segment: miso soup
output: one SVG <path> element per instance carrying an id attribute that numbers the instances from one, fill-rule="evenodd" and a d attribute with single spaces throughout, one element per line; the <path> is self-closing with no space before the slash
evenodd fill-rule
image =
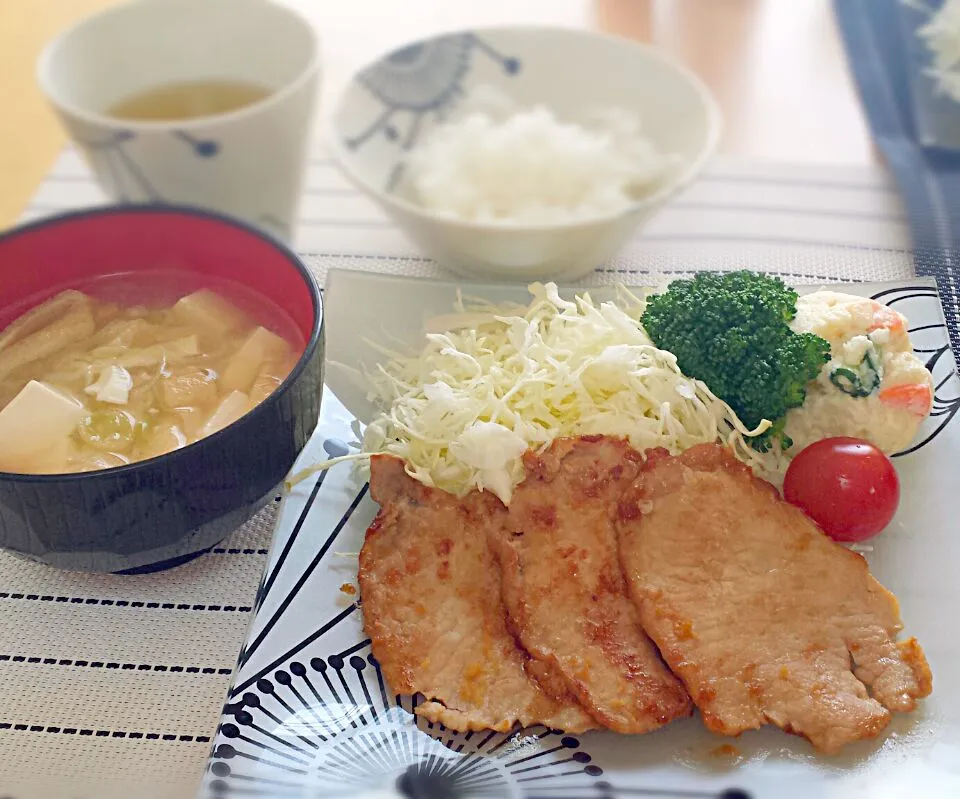
<path id="1" fill-rule="evenodd" d="M 293 368 L 304 348 L 294 324 L 277 308 L 265 305 L 263 299 L 229 283 L 176 291 L 194 277 L 130 276 L 97 280 L 79 290 L 66 290 L 19 316 L 0 333 L 0 471 L 31 473 L 79 472 L 114 467 L 161 455 L 204 438 L 237 420 L 272 394 Z"/>

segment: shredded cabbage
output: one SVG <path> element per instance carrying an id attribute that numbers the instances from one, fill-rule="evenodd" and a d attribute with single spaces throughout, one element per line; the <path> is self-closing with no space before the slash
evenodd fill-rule
<path id="1" fill-rule="evenodd" d="M 490 490 L 506 504 L 523 475 L 522 454 L 531 448 L 540 452 L 558 437 L 592 434 L 623 436 L 639 451 L 661 446 L 675 454 L 699 443 L 726 441 L 743 461 L 760 466 L 760 457 L 743 438 L 765 431 L 770 422 L 748 431 L 727 404 L 713 395 L 703 383 L 683 376 L 672 353 L 654 347 L 639 323 L 645 302 L 622 288 L 616 302 L 594 303 L 586 293 L 569 302 L 561 298 L 554 283 L 530 285 L 530 305 L 497 307 L 483 302 L 457 302 L 457 314 L 442 317 L 442 325 L 429 324 L 424 349 L 412 358 L 385 351 L 389 359 L 367 375 L 372 388 L 369 398 L 383 410 L 367 427 L 361 443 L 364 453 L 389 453 L 406 460 L 408 473 L 420 481 L 461 496 L 474 489 Z"/>

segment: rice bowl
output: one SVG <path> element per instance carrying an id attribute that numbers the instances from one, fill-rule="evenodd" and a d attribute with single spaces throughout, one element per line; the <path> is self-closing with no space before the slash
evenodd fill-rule
<path id="1" fill-rule="evenodd" d="M 331 145 L 337 163 L 348 179 L 382 208 L 422 252 L 459 275 L 488 280 L 577 279 L 617 254 L 651 215 L 702 171 L 716 150 L 721 128 L 720 113 L 710 93 L 693 73 L 652 48 L 627 39 L 571 29 L 517 26 L 462 31 L 413 42 L 363 67 L 350 81 L 332 112 Z M 404 178 L 405 162 L 411 152 L 456 111 L 459 102 L 482 86 L 490 86 L 521 108 L 548 107 L 558 120 L 583 126 L 597 109 L 627 109 L 641 121 L 643 136 L 657 152 L 677 157 L 677 167 L 629 207 L 573 219 L 503 223 L 450 217 L 411 201 Z"/>

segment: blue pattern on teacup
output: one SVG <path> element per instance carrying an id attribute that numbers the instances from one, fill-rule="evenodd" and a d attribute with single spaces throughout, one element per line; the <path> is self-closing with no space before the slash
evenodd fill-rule
<path id="1" fill-rule="evenodd" d="M 108 176 L 112 193 L 122 202 L 144 202 L 158 204 L 172 201 L 161 193 L 151 178 L 127 149 L 127 145 L 136 140 L 139 134 L 131 130 L 118 130 L 96 140 L 75 136 L 78 143 L 87 150 L 90 160 L 103 168 L 102 174 Z M 173 130 L 167 135 L 186 146 L 186 152 L 198 159 L 208 161 L 220 154 L 222 147 L 218 141 L 207 138 L 200 138 L 181 130 Z M 282 238 L 290 238 L 292 232 L 287 224 L 275 215 L 265 213 L 255 219 L 256 223 Z"/>
<path id="2" fill-rule="evenodd" d="M 78 142 L 87 149 L 92 160 L 99 160 L 105 167 L 105 172 L 110 176 L 113 190 L 120 200 L 126 202 L 136 202 L 142 195 L 149 202 L 164 202 L 165 200 L 150 178 L 131 155 L 125 145 L 137 139 L 137 133 L 130 130 L 121 130 L 111 133 L 107 138 L 96 141 L 87 140 Z M 199 139 L 183 131 L 171 131 L 171 136 L 187 145 L 191 153 L 198 158 L 208 159 L 216 156 L 221 148 L 218 142 L 208 139 Z"/>
<path id="3" fill-rule="evenodd" d="M 142 195 L 152 202 L 163 202 L 162 197 L 151 181 L 126 150 L 125 145 L 136 138 L 136 133 L 129 130 L 122 130 L 111 133 L 107 138 L 96 141 L 87 140 L 78 142 L 88 150 L 91 160 L 101 162 L 105 168 L 104 173 L 110 176 L 113 191 L 123 201 L 130 201 L 134 199 L 131 194 Z"/>
<path id="4" fill-rule="evenodd" d="M 197 156 L 203 158 L 210 158 L 216 156 L 220 150 L 220 145 L 215 141 L 207 139 L 199 139 L 183 131 L 174 131 L 173 135 L 189 145 Z"/>

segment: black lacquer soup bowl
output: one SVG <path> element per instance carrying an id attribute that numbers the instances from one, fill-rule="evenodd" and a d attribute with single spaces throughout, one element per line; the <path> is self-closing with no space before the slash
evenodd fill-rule
<path id="1" fill-rule="evenodd" d="M 244 286 L 284 312 L 302 338 L 302 351 L 295 367 L 280 387 L 257 407 L 218 432 L 166 455 L 114 468 L 74 474 L 35 475 L 0 472 L 0 548 L 60 568 L 99 572 L 146 572 L 180 564 L 213 547 L 272 498 L 317 425 L 322 390 L 324 349 L 322 304 L 318 285 L 295 254 L 270 236 L 240 222 L 202 210 L 170 206 L 110 206 L 50 218 L 17 228 L 0 237 L 0 327 L 6 327 L 16 316 L 65 289 L 78 288 L 105 276 L 166 271 L 180 275 L 188 291 L 227 280 Z"/>

